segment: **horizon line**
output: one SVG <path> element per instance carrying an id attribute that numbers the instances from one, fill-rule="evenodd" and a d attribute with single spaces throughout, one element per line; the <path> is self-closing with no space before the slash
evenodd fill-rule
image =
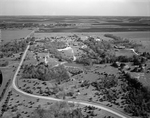
<path id="1" fill-rule="evenodd" d="M 0 15 L 0 17 L 4 17 L 15 16 L 13 17 L 22 16 L 30 16 L 28 17 L 33 16 L 46 16 L 59 17 L 60 16 L 61 17 L 65 16 L 63 17 L 69 17 L 70 16 L 71 17 L 150 17 L 150 14 L 149 16 L 145 15 L 147 16 L 143 15 L 143 16 L 142 15 L 136 16 L 138 15 L 133 16 L 132 14 L 132 16 L 130 15 L 124 16 L 126 15 Z"/>

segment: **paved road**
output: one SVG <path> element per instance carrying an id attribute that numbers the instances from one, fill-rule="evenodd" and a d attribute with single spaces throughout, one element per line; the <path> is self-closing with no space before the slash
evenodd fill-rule
<path id="1" fill-rule="evenodd" d="M 35 30 L 38 30 L 36 29 L 34 30 L 28 34 L 25 38 L 26 39 L 31 36 L 31 34 L 35 32 Z"/>
<path id="2" fill-rule="evenodd" d="M 16 85 L 16 81 L 17 75 L 22 65 L 28 50 L 30 46 L 28 45 L 23 55 L 20 63 L 17 69 L 13 78 L 12 86 L 15 90 L 21 94 L 23 94 L 23 95 L 32 97 L 42 99 L 48 100 L 59 101 L 66 101 L 66 100 L 60 99 L 49 97 L 45 96 L 35 95 L 28 93 L 25 92 L 19 89 Z M 130 117 L 119 111 L 115 109 L 111 108 L 108 107 L 101 104 L 88 102 L 89 101 L 75 100 L 67 100 L 68 102 L 71 103 L 79 104 L 87 106 L 91 106 L 105 110 L 114 114 L 122 118 L 130 118 Z"/>

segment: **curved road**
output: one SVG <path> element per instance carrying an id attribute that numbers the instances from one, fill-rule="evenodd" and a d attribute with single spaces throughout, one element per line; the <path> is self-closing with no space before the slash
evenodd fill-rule
<path id="1" fill-rule="evenodd" d="M 66 100 L 54 98 L 45 96 L 35 95 L 27 93 L 19 89 L 16 85 L 16 81 L 17 75 L 22 65 L 25 58 L 27 52 L 30 46 L 28 45 L 23 55 L 20 63 L 17 69 L 13 78 L 12 87 L 18 92 L 24 95 L 32 97 L 37 98 L 48 100 L 59 101 L 66 101 Z M 94 103 L 86 101 L 80 100 L 67 100 L 68 103 L 72 103 L 79 104 L 87 106 L 93 106 L 93 107 L 102 109 L 112 113 L 122 118 L 132 118 L 130 117 L 127 115 L 126 115 L 123 113 L 115 109 L 111 108 L 108 107 L 98 103 Z"/>

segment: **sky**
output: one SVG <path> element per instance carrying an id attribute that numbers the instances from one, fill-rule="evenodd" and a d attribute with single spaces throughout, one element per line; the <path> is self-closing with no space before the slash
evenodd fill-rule
<path id="1" fill-rule="evenodd" d="M 59 15 L 63 15 L 84 16 L 82 15 L 89 16 L 150 16 L 150 0 L 0 0 L 0 15 L 54 15 L 58 16 Z"/>

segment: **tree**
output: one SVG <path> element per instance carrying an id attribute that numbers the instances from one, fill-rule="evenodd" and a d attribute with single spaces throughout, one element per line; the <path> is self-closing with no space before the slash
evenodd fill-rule
<path id="1" fill-rule="evenodd" d="M 71 109 L 71 108 L 68 103 L 64 102 L 57 102 L 51 106 L 50 107 L 49 109 L 42 109 L 41 107 L 36 109 L 34 112 L 34 116 L 31 118 L 83 118 L 83 116 L 81 111 L 82 110 L 78 108 L 76 109 Z"/>

